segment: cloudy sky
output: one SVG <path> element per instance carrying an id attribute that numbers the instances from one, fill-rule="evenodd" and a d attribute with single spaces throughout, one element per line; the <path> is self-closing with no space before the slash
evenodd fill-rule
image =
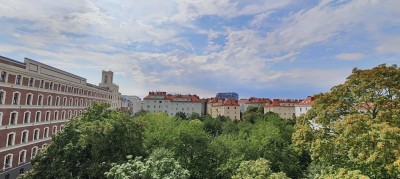
<path id="1" fill-rule="evenodd" d="M 150 91 L 164 91 L 176 93 L 195 93 L 203 97 L 213 96 L 218 92 L 236 91 L 241 97 L 300 98 L 317 93 L 328 91 L 332 86 L 342 83 L 354 67 L 365 69 L 384 63 L 397 65 L 400 61 L 400 0 L 353 0 L 317 1 L 311 0 L 138 0 L 0 0 L 0 55 L 20 61 L 27 57 L 84 77 L 91 83 L 97 84 L 101 77 L 101 70 L 111 70 L 115 72 L 114 82 L 120 85 L 120 90 L 123 94 L 144 96 Z"/>

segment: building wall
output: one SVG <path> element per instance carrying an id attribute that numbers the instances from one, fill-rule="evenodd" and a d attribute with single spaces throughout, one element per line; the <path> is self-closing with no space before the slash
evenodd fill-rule
<path id="1" fill-rule="evenodd" d="M 208 110 L 207 108 L 208 114 L 209 114 L 214 118 L 218 117 L 219 116 L 224 116 L 228 117 L 233 120 L 240 120 L 240 106 L 232 106 L 216 105 L 214 106 L 209 103 L 208 104 Z"/>
<path id="2" fill-rule="evenodd" d="M 0 98 L 0 176 L 4 176 L 8 175 L 13 176 L 21 170 L 25 171 L 30 168 L 29 162 L 33 156 L 32 151 L 34 149 L 39 150 L 51 142 L 51 136 L 55 134 L 62 129 L 66 122 L 72 117 L 81 115 L 87 107 L 91 106 L 95 102 L 111 102 L 110 96 L 115 95 L 112 91 L 93 85 L 86 83 L 86 79 L 40 63 L 26 58 L 24 63 L 17 62 L 7 58 L 0 56 L 0 73 L 4 74 L 5 80 L 0 82 Z M 19 162 L 19 155 L 21 151 L 26 151 L 26 155 L 25 160 Z M 9 166 L 5 166 L 7 156 L 11 156 L 12 162 Z M 26 141 L 22 141 L 23 132 L 27 133 Z M 34 138 L 35 129 L 38 131 L 38 137 Z M 14 135 L 13 140 L 9 140 L 10 134 Z M 48 135 L 44 135 L 47 127 Z"/>
<path id="3" fill-rule="evenodd" d="M 308 112 L 308 110 L 310 110 L 312 106 L 310 105 L 296 105 L 295 108 L 295 113 L 296 117 L 298 117 Z"/>
<path id="4" fill-rule="evenodd" d="M 200 115 L 200 116 L 204 116 L 204 109 L 205 107 L 203 102 L 180 101 L 171 101 L 167 99 L 144 99 L 143 102 L 143 107 L 142 105 L 143 110 L 153 112 L 164 112 L 171 116 L 176 116 L 174 115 L 178 112 L 183 112 L 188 116 L 192 114 L 192 113 L 196 113 Z"/>
<path id="5" fill-rule="evenodd" d="M 265 106 L 264 109 L 264 113 L 271 112 L 277 113 L 281 118 L 286 119 L 294 119 L 295 113 L 295 107 L 293 106 Z"/>

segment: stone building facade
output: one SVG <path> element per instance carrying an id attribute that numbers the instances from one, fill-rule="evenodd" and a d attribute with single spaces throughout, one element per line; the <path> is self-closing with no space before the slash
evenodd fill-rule
<path id="1" fill-rule="evenodd" d="M 118 108 L 118 104 L 113 102 L 119 100 L 120 96 L 117 84 L 111 88 L 105 84 L 99 86 L 87 83 L 86 79 L 53 67 L 25 58 L 23 63 L 4 57 L 0 56 L 0 170 L 0 178 L 16 178 L 19 174 L 24 172 L 30 168 L 30 162 L 41 149 L 51 142 L 51 137 L 63 129 L 65 123 L 69 121 L 72 117 L 81 115 L 85 109 L 95 103 L 103 102 L 107 102 L 111 104 L 113 108 Z M 103 78 L 107 74 L 103 72 Z"/>

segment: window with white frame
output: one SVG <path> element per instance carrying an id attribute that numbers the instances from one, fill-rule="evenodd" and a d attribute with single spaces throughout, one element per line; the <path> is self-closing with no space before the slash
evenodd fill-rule
<path id="1" fill-rule="evenodd" d="M 60 97 L 58 95 L 56 98 L 56 103 L 55 101 L 56 104 L 54 105 L 59 106 L 60 104 Z"/>
<path id="2" fill-rule="evenodd" d="M 26 99 L 26 105 L 32 105 L 33 94 L 29 93 L 28 92 Z"/>
<path id="3" fill-rule="evenodd" d="M 26 162 L 26 150 L 23 150 L 19 152 L 19 164 L 22 164 Z"/>
<path id="4" fill-rule="evenodd" d="M 38 140 L 39 138 L 39 134 L 40 130 L 39 129 L 35 129 L 34 132 L 33 136 L 33 140 Z"/>
<path id="5" fill-rule="evenodd" d="M 57 126 L 53 126 L 52 130 L 52 134 L 58 133 L 57 132 Z"/>
<path id="6" fill-rule="evenodd" d="M 49 85 L 49 89 L 52 90 L 53 90 L 53 82 L 50 82 Z"/>
<path id="7" fill-rule="evenodd" d="M 41 120 L 41 111 L 37 111 L 35 115 L 35 122 L 40 122 Z"/>
<path id="8" fill-rule="evenodd" d="M 4 90 L 0 90 L 0 105 L 2 104 L 6 104 L 5 103 L 6 92 Z"/>
<path id="9" fill-rule="evenodd" d="M 47 105 L 50 106 L 52 105 L 52 97 L 50 94 L 47 98 Z"/>
<path id="10" fill-rule="evenodd" d="M 45 117 L 45 121 L 50 121 L 50 111 L 46 111 Z"/>
<path id="11" fill-rule="evenodd" d="M 74 111 L 74 116 L 78 116 L 77 110 Z"/>
<path id="12" fill-rule="evenodd" d="M 23 123 L 25 124 L 26 123 L 30 123 L 30 119 L 31 113 L 30 111 L 27 111 L 25 112 L 24 113 Z"/>
<path id="13" fill-rule="evenodd" d="M 58 120 L 59 118 L 59 112 L 57 111 L 54 112 L 54 116 L 53 120 Z"/>
<path id="14" fill-rule="evenodd" d="M 34 85 L 34 78 L 31 77 L 29 80 L 29 84 L 27 84 L 31 87 L 35 86 Z"/>
<path id="15" fill-rule="evenodd" d="M 3 112 L 0 112 L 0 126 L 2 126 L 3 116 Z"/>
<path id="16" fill-rule="evenodd" d="M 81 99 L 80 102 L 80 106 L 83 106 L 83 99 Z"/>
<path id="17" fill-rule="evenodd" d="M 15 145 L 15 132 L 14 132 L 7 134 L 7 140 L 6 147 Z"/>
<path id="18" fill-rule="evenodd" d="M 20 93 L 18 92 L 14 92 L 13 95 L 13 99 L 12 104 L 15 105 L 19 105 L 20 103 Z"/>
<path id="19" fill-rule="evenodd" d="M 72 111 L 68 111 L 68 119 L 72 117 Z"/>
<path id="20" fill-rule="evenodd" d="M 69 101 L 69 106 L 73 106 L 73 99 L 71 97 Z"/>
<path id="21" fill-rule="evenodd" d="M 75 104 L 74 102 L 75 106 L 78 106 L 78 99 L 75 99 Z"/>
<path id="22" fill-rule="evenodd" d="M 2 71 L 0 75 L 0 82 L 5 82 L 7 77 L 7 72 L 3 71 Z"/>
<path id="23" fill-rule="evenodd" d="M 39 95 L 38 98 L 37 106 L 38 105 L 42 105 L 43 103 L 43 95 Z"/>
<path id="24" fill-rule="evenodd" d="M 11 112 L 10 115 L 9 125 L 13 125 L 17 124 L 18 117 L 18 113 L 14 111 L 15 112 Z"/>
<path id="25" fill-rule="evenodd" d="M 28 142 L 29 132 L 28 130 L 24 130 L 23 132 L 22 130 L 21 139 L 21 143 L 25 143 Z"/>
<path id="26" fill-rule="evenodd" d="M 21 83 L 22 76 L 21 75 L 17 75 L 16 77 L 15 84 L 20 85 Z"/>
<path id="27" fill-rule="evenodd" d="M 36 156 L 38 149 L 38 147 L 36 146 L 32 148 L 31 153 L 31 159 L 32 159 Z"/>
<path id="28" fill-rule="evenodd" d="M 44 128 L 44 135 L 43 133 L 44 136 L 42 137 L 46 138 L 49 137 L 49 127 L 45 127 L 47 128 Z"/>
<path id="29" fill-rule="evenodd" d="M 40 83 L 39 87 L 40 85 L 40 88 L 42 88 L 44 87 L 44 80 L 41 80 Z"/>
<path id="30" fill-rule="evenodd" d="M 5 156 L 4 159 L 4 166 L 3 170 L 6 169 L 12 168 L 13 154 L 9 154 Z"/>
<path id="31" fill-rule="evenodd" d="M 61 125 L 60 127 L 60 131 L 62 131 L 64 129 L 64 125 Z"/>
<path id="32" fill-rule="evenodd" d="M 64 120 L 66 119 L 65 112 L 66 111 L 62 111 L 61 115 L 61 119 Z"/>

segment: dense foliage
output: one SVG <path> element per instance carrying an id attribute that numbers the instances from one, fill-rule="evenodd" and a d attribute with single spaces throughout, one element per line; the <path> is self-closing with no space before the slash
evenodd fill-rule
<path id="1" fill-rule="evenodd" d="M 338 174 L 349 177 L 356 175 L 373 178 L 400 178 L 400 69 L 396 66 L 391 66 L 381 65 L 372 69 L 366 70 L 354 69 L 352 75 L 349 76 L 344 84 L 332 88 L 330 92 L 318 95 L 312 110 L 297 121 L 296 127 L 296 131 L 293 135 L 293 140 L 296 147 L 300 152 L 309 153 L 312 158 L 312 163 L 310 167 L 310 177 L 317 177 L 331 174 L 334 175 Z"/>
<path id="2" fill-rule="evenodd" d="M 293 121 L 286 121 L 273 112 L 265 114 L 261 107 L 250 107 L 243 114 L 243 120 L 237 122 L 222 116 L 214 118 L 208 115 L 201 117 L 195 113 L 187 116 L 180 113 L 173 117 L 163 113 L 151 113 L 142 111 L 133 117 L 121 112 L 109 109 L 106 104 L 96 104 L 90 108 L 80 117 L 72 119 L 62 131 L 53 136 L 53 142 L 32 160 L 33 168 L 20 178 L 289 178 L 400 178 L 400 69 L 396 66 L 381 65 L 369 70 L 355 69 L 344 84 L 332 88 L 330 92 L 317 95 L 314 106 L 308 113 Z"/>
<path id="3" fill-rule="evenodd" d="M 180 116 L 171 117 L 164 113 L 147 113 L 143 112 L 133 117 L 121 112 L 109 110 L 105 104 L 97 104 L 92 107 L 81 117 L 72 119 L 62 132 L 55 135 L 51 144 L 32 161 L 33 168 L 21 178 L 127 178 L 189 178 L 228 178 L 232 177 L 243 161 L 249 161 L 263 158 L 270 161 L 269 170 L 295 178 L 301 177 L 304 172 L 301 167 L 300 158 L 291 146 L 291 135 L 293 131 L 293 126 L 288 124 L 277 116 L 272 114 L 264 115 L 258 112 L 257 120 L 249 121 L 233 121 L 229 118 L 220 116 L 216 118 L 209 116 L 201 117 L 194 114 L 184 119 Z"/>

